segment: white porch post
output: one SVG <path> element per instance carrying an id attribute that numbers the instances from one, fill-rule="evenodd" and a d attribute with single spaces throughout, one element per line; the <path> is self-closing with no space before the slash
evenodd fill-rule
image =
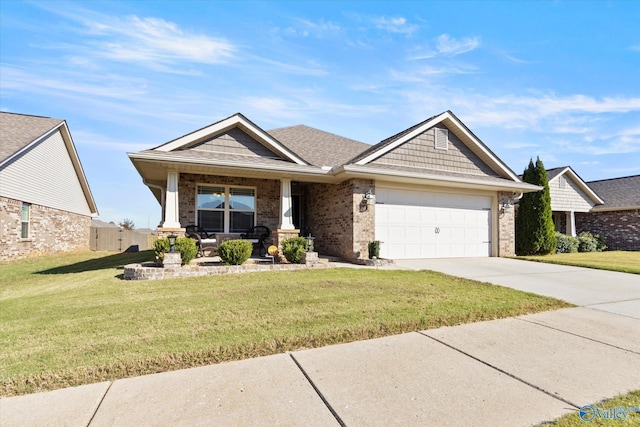
<path id="1" fill-rule="evenodd" d="M 278 229 L 283 230 L 294 230 L 295 228 L 293 222 L 293 214 L 291 192 L 291 180 L 289 179 L 281 178 L 281 199 L 280 220 L 280 224 L 278 225 Z"/>
<path id="2" fill-rule="evenodd" d="M 177 171 L 169 171 L 167 175 L 167 186 L 165 200 L 165 211 L 163 228 L 182 228 L 179 221 L 178 186 L 179 175 Z"/>
<path id="3" fill-rule="evenodd" d="M 567 235 L 569 235 L 575 237 L 576 235 L 575 216 L 574 211 L 569 211 L 567 212 L 566 213 L 566 221 Z"/>

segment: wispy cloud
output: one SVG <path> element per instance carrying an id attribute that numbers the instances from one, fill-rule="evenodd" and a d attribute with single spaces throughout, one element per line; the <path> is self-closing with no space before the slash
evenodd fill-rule
<path id="1" fill-rule="evenodd" d="M 476 49 L 479 45 L 479 39 L 476 37 L 468 37 L 456 39 L 447 34 L 442 34 L 436 38 L 436 46 L 438 53 L 445 55 L 454 56 L 462 54 Z"/>
<path id="2" fill-rule="evenodd" d="M 225 63 L 233 57 L 236 48 L 227 40 L 189 32 L 180 28 L 174 23 L 157 18 L 129 16 L 124 18 L 105 17 L 102 21 L 83 19 L 87 33 L 96 37 L 89 43 L 97 45 L 100 49 L 97 54 L 117 61 L 157 64 L 174 64 L 181 61 L 209 64 Z"/>
<path id="3" fill-rule="evenodd" d="M 415 24 L 408 23 L 407 19 L 403 17 L 384 17 L 375 17 L 372 21 L 376 28 L 389 32 L 394 33 L 407 34 L 411 34 L 418 30 L 419 26 Z"/>
<path id="4" fill-rule="evenodd" d="M 640 44 L 632 46 L 631 46 L 627 49 L 634 51 L 636 51 L 640 52 Z"/>

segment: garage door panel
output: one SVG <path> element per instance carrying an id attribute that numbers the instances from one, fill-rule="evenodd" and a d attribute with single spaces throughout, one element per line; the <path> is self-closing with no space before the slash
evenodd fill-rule
<path id="1" fill-rule="evenodd" d="M 487 209 L 491 204 L 491 198 L 486 196 L 446 195 L 447 194 L 385 189 L 376 189 L 376 239 L 382 241 L 381 250 L 381 257 L 395 259 L 418 258 L 469 257 L 490 256 L 490 229 L 491 211 Z M 430 203 L 433 205 L 423 206 Z"/>

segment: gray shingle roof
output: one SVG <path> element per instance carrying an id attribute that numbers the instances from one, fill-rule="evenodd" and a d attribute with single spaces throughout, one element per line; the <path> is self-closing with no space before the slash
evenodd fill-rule
<path id="1" fill-rule="evenodd" d="M 34 141 L 59 125 L 64 120 L 52 118 L 11 113 L 5 112 L 0 112 L 0 163 Z"/>
<path id="2" fill-rule="evenodd" d="M 568 167 L 569 166 L 565 166 L 561 167 L 549 169 L 546 170 L 548 178 L 549 181 L 556 177 L 558 175 Z M 520 177 L 522 177 L 521 174 Z"/>
<path id="3" fill-rule="evenodd" d="M 370 147 L 371 145 L 302 125 L 274 129 L 267 132 L 303 159 L 309 163 L 316 166 L 336 166 L 345 164 L 352 158 Z"/>
<path id="4" fill-rule="evenodd" d="M 636 208 L 640 207 L 640 175 L 587 182 L 587 185 L 601 197 L 605 202 L 603 205 L 594 207 L 594 210 L 605 210 L 615 208 Z"/>

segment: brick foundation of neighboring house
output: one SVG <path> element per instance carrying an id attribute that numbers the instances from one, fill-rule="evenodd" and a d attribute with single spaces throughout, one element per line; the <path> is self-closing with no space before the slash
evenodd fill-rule
<path id="1" fill-rule="evenodd" d="M 578 233 L 586 231 L 596 234 L 600 234 L 605 237 L 608 250 L 617 250 L 640 251 L 640 209 L 633 209 L 629 210 L 607 211 L 598 212 L 580 213 L 575 213 L 576 229 Z"/>
<path id="2" fill-rule="evenodd" d="M 30 207 L 29 238 L 21 239 L 22 217 L 22 201 L 0 197 L 0 260 L 8 260 L 53 253 L 89 249 L 89 240 L 91 217 L 33 204 Z"/>

